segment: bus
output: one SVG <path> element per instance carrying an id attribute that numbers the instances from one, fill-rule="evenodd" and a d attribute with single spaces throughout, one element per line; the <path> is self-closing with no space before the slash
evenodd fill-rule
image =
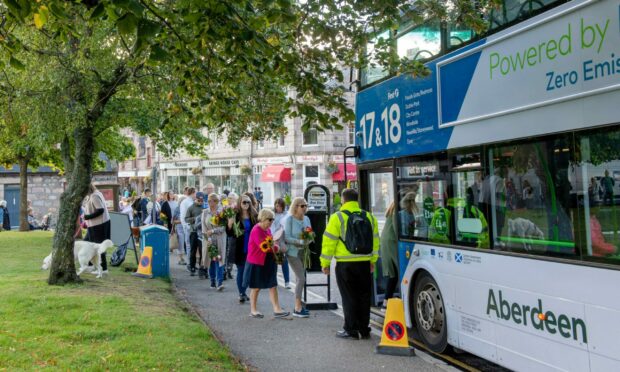
<path id="1" fill-rule="evenodd" d="M 490 15 L 490 32 L 479 36 L 462 26 L 438 23 L 404 26 L 396 32 L 378 34 L 376 38 L 389 38 L 395 54 L 408 58 L 424 58 L 431 75 L 415 78 L 405 74 L 397 75 L 369 66 L 362 71 L 361 86 L 356 98 L 356 158 L 361 204 L 383 222 L 391 218 L 397 227 L 400 286 L 408 327 L 414 328 L 422 342 L 432 351 L 441 352 L 451 345 L 514 370 L 620 371 L 620 2 L 616 0 L 507 0 Z"/>

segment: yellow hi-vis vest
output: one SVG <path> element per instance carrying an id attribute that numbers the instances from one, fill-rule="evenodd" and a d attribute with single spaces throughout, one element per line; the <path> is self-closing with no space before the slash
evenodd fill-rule
<path id="1" fill-rule="evenodd" d="M 320 255 L 321 268 L 330 267 L 331 258 L 335 258 L 337 262 L 348 262 L 369 261 L 375 264 L 378 258 L 380 241 L 377 220 L 371 213 L 366 212 L 367 217 L 370 221 L 373 227 L 373 252 L 369 254 L 354 254 L 348 251 L 345 245 L 340 238 L 344 239 L 346 231 L 348 216 L 341 211 L 360 212 L 361 210 L 357 201 L 351 201 L 343 204 L 339 211 L 331 215 L 323 236 L 321 257 Z"/>

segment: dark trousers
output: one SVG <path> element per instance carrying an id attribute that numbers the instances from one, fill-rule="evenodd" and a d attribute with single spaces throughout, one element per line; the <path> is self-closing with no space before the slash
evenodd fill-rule
<path id="1" fill-rule="evenodd" d="M 109 220 L 99 225 L 88 227 L 86 236 L 83 240 L 95 243 L 102 243 L 103 241 L 111 238 L 111 223 Z M 100 263 L 101 261 L 102 270 L 107 270 L 107 258 L 105 252 L 101 254 Z"/>
<path id="2" fill-rule="evenodd" d="M 196 269 L 196 254 L 198 253 L 200 258 L 200 262 L 202 262 L 202 250 L 200 246 L 201 244 L 200 240 L 198 238 L 197 232 L 191 232 L 190 235 L 190 253 L 189 262 L 190 268 L 192 271 Z"/>
<path id="3" fill-rule="evenodd" d="M 371 282 L 370 261 L 363 261 L 361 262 L 337 262 L 335 271 L 337 283 L 341 294 L 345 321 L 343 329 L 351 333 L 359 333 L 362 335 L 367 335 L 371 332 L 369 326 L 371 298 Z"/>

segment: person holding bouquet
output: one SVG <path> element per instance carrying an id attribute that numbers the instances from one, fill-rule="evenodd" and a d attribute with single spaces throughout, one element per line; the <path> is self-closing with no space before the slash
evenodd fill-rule
<path id="1" fill-rule="evenodd" d="M 239 303 L 244 303 L 250 299 L 246 294 L 247 287 L 244 283 L 244 270 L 246 263 L 246 259 L 248 252 L 248 248 L 251 231 L 258 221 L 258 214 L 252 205 L 251 199 L 247 196 L 243 195 L 239 204 L 237 214 L 234 219 L 228 219 L 227 224 L 226 232 L 229 238 L 234 240 L 234 251 L 232 255 L 234 258 L 234 262 L 237 267 L 237 286 L 239 293 Z"/>
<path id="2" fill-rule="evenodd" d="M 219 196 L 213 192 L 207 199 L 208 207 L 202 211 L 202 230 L 204 238 L 202 244 L 202 265 L 209 268 L 209 276 L 211 279 L 211 288 L 217 288 L 218 291 L 222 291 L 224 287 L 222 283 L 223 281 L 223 267 L 226 248 L 226 221 L 223 217 L 218 209 L 219 201 Z M 212 254 L 213 246 L 217 247 L 218 255 Z"/>
<path id="3" fill-rule="evenodd" d="M 275 255 L 279 248 L 274 243 L 270 228 L 274 220 L 274 213 L 267 209 L 262 209 L 258 215 L 258 222 L 251 231 L 249 240 L 247 260 L 244 275 L 244 283 L 251 289 L 250 296 L 250 303 L 251 309 L 250 316 L 254 318 L 262 318 L 265 316 L 257 311 L 257 301 L 259 293 L 261 289 L 269 289 L 269 294 L 275 318 L 284 318 L 291 314 L 282 309 L 279 302 L 277 290 L 277 265 L 275 259 Z"/>
<path id="4" fill-rule="evenodd" d="M 293 200 L 289 209 L 289 216 L 284 223 L 285 229 L 285 242 L 287 245 L 287 254 L 288 262 L 296 277 L 295 300 L 295 308 L 292 316 L 303 318 L 309 317 L 309 311 L 302 306 L 302 294 L 305 283 L 305 267 L 303 257 L 309 258 L 309 245 L 312 241 L 313 234 L 309 218 L 305 215 L 307 210 L 307 201 L 302 197 L 296 197 Z"/>

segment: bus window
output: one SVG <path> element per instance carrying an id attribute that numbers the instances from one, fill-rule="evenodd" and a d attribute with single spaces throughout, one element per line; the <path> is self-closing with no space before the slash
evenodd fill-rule
<path id="1" fill-rule="evenodd" d="M 389 31 L 384 31 L 374 38 L 367 44 L 366 49 L 366 55 L 368 59 L 366 67 L 362 71 L 361 81 L 361 85 L 364 86 L 371 84 L 389 75 L 389 71 L 378 64 L 377 59 L 375 55 L 376 44 L 380 42 L 389 42 Z"/>
<path id="2" fill-rule="evenodd" d="M 458 172 L 453 174 L 455 214 L 454 214 L 456 238 L 457 244 L 481 248 L 489 248 L 489 229 L 487 220 L 484 213 L 480 208 L 479 204 L 479 200 L 481 184 L 481 170 L 465 172 Z"/>
<path id="3" fill-rule="evenodd" d="M 448 210 L 447 193 L 447 182 L 439 160 L 433 159 L 406 161 L 400 165 L 397 178 L 398 205 L 398 216 L 399 236 L 404 239 L 427 240 L 445 243 L 450 243 L 451 211 Z"/>
<path id="4" fill-rule="evenodd" d="M 498 8 L 493 8 L 489 13 L 489 29 L 491 30 L 498 29 L 513 22 L 526 19 L 544 10 L 554 3 L 564 2 L 566 0 L 503 0 Z"/>
<path id="5" fill-rule="evenodd" d="M 410 31 L 399 36 L 397 40 L 397 50 L 399 58 L 406 58 L 412 60 L 424 60 L 432 58 L 441 52 L 441 32 L 438 22 L 425 25 L 414 28 Z"/>
<path id="6" fill-rule="evenodd" d="M 615 263 L 620 263 L 620 204 L 620 151 L 619 145 L 620 141 L 620 128 L 615 130 L 582 135 L 577 140 L 582 161 L 574 169 L 574 176 L 577 181 L 579 191 L 577 193 L 584 210 L 583 219 L 585 234 L 581 248 L 583 257 L 598 260 L 605 259 Z"/>
<path id="7" fill-rule="evenodd" d="M 576 256 L 573 221 L 577 221 L 578 213 L 575 201 L 570 192 L 576 189 L 569 177 L 572 149 L 570 138 L 564 135 L 549 139 L 490 148 L 488 152 L 489 173 L 482 180 L 479 203 L 488 221 L 492 221 L 491 235 L 493 248 L 567 257 Z"/>
<path id="8" fill-rule="evenodd" d="M 450 24 L 448 27 L 448 49 L 452 50 L 471 40 L 474 36 L 474 31 L 466 26 L 455 24 Z"/>

